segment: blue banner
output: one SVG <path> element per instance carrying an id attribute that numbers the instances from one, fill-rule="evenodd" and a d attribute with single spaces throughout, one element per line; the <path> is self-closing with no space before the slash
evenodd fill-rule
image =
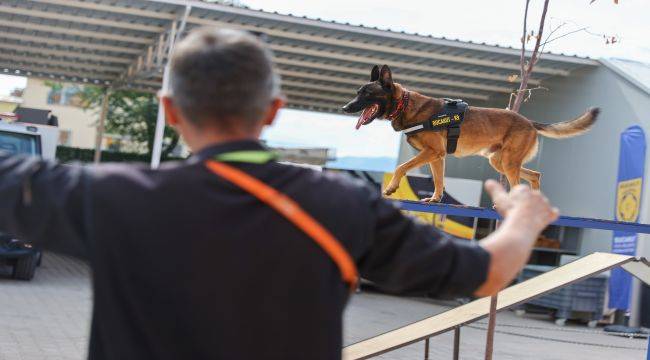
<path id="1" fill-rule="evenodd" d="M 621 221 L 638 222 L 639 213 L 641 208 L 641 197 L 645 164 L 646 141 L 643 129 L 636 125 L 628 128 L 621 134 L 615 212 L 615 219 Z M 609 285 L 609 308 L 620 310 L 629 311 L 632 279 L 630 274 L 620 268 L 612 269 Z M 613 253 L 628 255 L 636 255 L 637 234 L 619 231 L 613 231 L 612 249 Z"/>

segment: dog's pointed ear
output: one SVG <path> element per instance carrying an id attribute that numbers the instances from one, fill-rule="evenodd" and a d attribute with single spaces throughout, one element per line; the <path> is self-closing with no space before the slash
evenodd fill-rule
<path id="1" fill-rule="evenodd" d="M 373 82 L 378 80 L 380 75 L 380 70 L 378 65 L 376 65 L 372 68 L 371 72 L 370 81 Z"/>
<path id="2" fill-rule="evenodd" d="M 380 73 L 380 82 L 384 88 L 388 89 L 392 89 L 393 85 L 392 74 L 390 69 L 387 65 L 383 65 L 381 68 Z"/>

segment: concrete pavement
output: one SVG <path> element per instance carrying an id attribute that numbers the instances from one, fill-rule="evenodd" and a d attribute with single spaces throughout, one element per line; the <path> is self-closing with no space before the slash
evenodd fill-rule
<path id="1" fill-rule="evenodd" d="M 10 268 L 0 268 L 0 360 L 79 360 L 85 358 L 90 321 L 92 296 L 88 268 L 83 262 L 54 254 L 46 253 L 34 279 L 30 282 L 9 280 Z M 622 338 L 604 334 L 599 330 L 594 331 L 583 325 L 570 324 L 562 328 L 555 326 L 549 318 L 544 316 L 532 316 L 518 317 L 510 312 L 502 312 L 498 317 L 494 359 L 555 359 L 559 360 L 628 359 L 644 359 L 647 340 Z M 349 344 L 385 332 L 446 310 L 449 308 L 426 299 L 398 298 L 371 292 L 365 292 L 354 296 L 345 313 L 344 343 Z M 486 319 L 461 330 L 461 359 L 483 359 L 485 340 Z M 452 359 L 453 333 L 446 333 L 431 339 L 430 359 Z M 423 359 L 424 343 L 417 343 L 383 355 L 380 359 Z"/>

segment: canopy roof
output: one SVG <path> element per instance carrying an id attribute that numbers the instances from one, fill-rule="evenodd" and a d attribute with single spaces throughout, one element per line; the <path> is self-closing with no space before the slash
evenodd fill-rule
<path id="1" fill-rule="evenodd" d="M 0 4 L 0 72 L 68 81 L 125 87 L 148 91 L 159 89 L 170 42 L 179 32 L 206 25 L 243 29 L 263 34 L 275 55 L 275 61 L 283 80 L 283 90 L 289 101 L 288 106 L 294 108 L 335 112 L 352 97 L 358 87 L 367 80 L 372 64 L 389 64 L 393 70 L 395 79 L 412 89 L 431 96 L 463 98 L 471 102 L 485 102 L 491 97 L 510 93 L 516 85 L 507 78 L 519 72 L 520 50 L 516 49 L 377 29 L 280 14 L 200 1 L 162 0 L 3 0 Z M 537 65 L 530 85 L 538 85 L 548 77 L 567 76 L 577 67 L 598 65 L 593 59 L 545 53 Z"/>

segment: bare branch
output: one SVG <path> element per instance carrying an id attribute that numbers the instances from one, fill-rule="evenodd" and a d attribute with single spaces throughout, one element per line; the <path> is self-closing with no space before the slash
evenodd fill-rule
<path id="1" fill-rule="evenodd" d="M 551 30 L 542 42 L 544 29 L 549 0 L 545 0 L 537 34 L 532 31 L 528 35 L 527 30 L 527 17 L 530 0 L 526 0 L 523 25 L 523 35 L 521 39 L 522 44 L 520 60 L 520 85 L 518 90 L 514 91 L 510 94 L 507 109 L 518 113 L 522 103 L 528 101 L 531 97 L 533 90 L 547 89 L 543 87 L 539 86 L 535 88 L 527 89 L 528 82 L 533 72 L 533 68 L 541 58 L 546 45 L 552 42 L 572 34 L 580 32 L 585 32 L 591 35 L 602 36 L 605 40 L 607 44 L 613 44 L 620 41 L 619 36 L 610 36 L 598 34 L 589 31 L 587 27 L 581 27 L 558 36 L 552 36 L 569 22 L 579 27 L 576 23 L 571 21 L 565 21 L 559 25 L 553 28 L 551 20 Z M 535 45 L 531 53 L 530 59 L 526 62 L 526 42 L 532 38 L 536 38 Z M 508 82 L 513 82 L 517 80 L 517 75 L 514 74 L 507 77 Z M 618 0 L 613 1 L 618 5 Z M 592 3 L 596 0 L 591 0 Z"/>
<path id="2" fill-rule="evenodd" d="M 552 39 L 546 41 L 541 45 L 546 45 L 546 44 L 554 41 L 569 35 L 579 32 L 583 31 L 587 32 L 585 31 L 589 28 L 583 27 L 585 28 L 578 29 L 564 34 L 556 37 Z"/>
<path id="3" fill-rule="evenodd" d="M 525 91 L 534 66 L 539 59 L 539 52 L 543 35 L 545 21 L 548 8 L 549 0 L 545 0 L 542 15 L 540 20 L 539 29 L 536 36 L 536 40 L 534 48 L 531 54 L 531 57 L 527 64 L 527 67 L 525 66 L 523 53 L 525 44 L 522 44 L 521 71 L 522 73 L 520 87 L 516 94 L 512 107 L 508 106 L 508 108 L 515 112 L 519 112 L 520 107 L 524 100 Z M 526 7 L 528 7 L 529 1 L 527 0 Z"/>
<path id="4" fill-rule="evenodd" d="M 538 34 L 535 46 L 533 52 L 531 56 L 531 60 L 528 65 L 527 73 L 530 75 L 532 72 L 533 67 L 539 58 L 538 54 L 539 52 L 540 44 L 543 33 L 545 21 L 546 16 L 548 8 L 549 0 L 545 0 L 542 14 L 539 27 Z"/>
<path id="5" fill-rule="evenodd" d="M 522 44 L 520 60 L 520 74 L 522 78 L 523 78 L 525 70 L 525 52 L 526 48 L 527 18 L 530 0 L 526 0 L 526 2 L 523 23 L 523 34 L 521 40 Z"/>
<path id="6" fill-rule="evenodd" d="M 541 57 L 542 56 L 544 52 L 545 46 L 549 41 L 549 40 L 555 32 L 556 32 L 560 29 L 567 24 L 567 22 L 563 22 L 552 30 L 550 32 L 546 38 L 546 39 L 542 44 L 540 51 L 539 57 Z M 551 22 L 552 20 L 554 18 L 551 18 Z"/>

